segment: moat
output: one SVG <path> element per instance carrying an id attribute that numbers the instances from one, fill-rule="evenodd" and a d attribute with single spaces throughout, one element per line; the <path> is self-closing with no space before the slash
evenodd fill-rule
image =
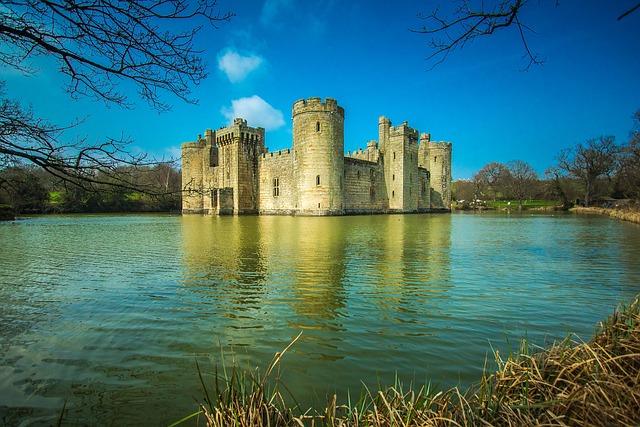
<path id="1" fill-rule="evenodd" d="M 304 334 L 283 360 L 283 381 L 300 402 L 324 402 L 325 394 L 337 392 L 343 401 L 349 388 L 357 396 L 364 382 L 370 387 L 393 383 L 396 373 L 404 383 L 428 381 L 446 387 L 477 381 L 490 348 L 506 350 L 522 336 L 539 345 L 573 332 L 586 341 L 596 325 L 622 300 L 628 301 L 640 291 L 640 226 L 599 216 L 556 214 L 457 213 L 334 217 L 249 216 L 241 217 L 147 215 L 143 216 L 64 216 L 36 217 L 0 224 L 0 418 L 3 424 L 53 425 L 67 398 L 64 425 L 166 425 L 195 411 L 195 400 L 202 397 L 195 365 L 196 358 L 205 373 L 212 373 L 214 360 L 220 361 L 220 344 L 227 353 L 233 348 L 237 363 L 262 368 L 302 330 Z"/>

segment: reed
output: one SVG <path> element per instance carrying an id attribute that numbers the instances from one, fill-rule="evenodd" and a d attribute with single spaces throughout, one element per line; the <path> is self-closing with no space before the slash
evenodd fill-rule
<path id="1" fill-rule="evenodd" d="M 279 366 L 282 356 L 295 342 L 299 336 L 282 353 L 277 353 L 264 374 L 233 369 L 231 374 L 216 375 L 213 397 L 205 390 L 205 403 L 199 412 L 188 417 L 203 415 L 207 426 L 277 426 L 367 427 L 406 426 L 575 426 L 640 425 L 640 303 L 637 297 L 631 304 L 619 307 L 611 317 L 597 325 L 594 337 L 588 342 L 573 341 L 570 337 L 543 350 L 536 349 L 525 340 L 504 359 L 498 351 L 493 352 L 499 368 L 493 373 L 485 372 L 478 384 L 463 392 L 456 388 L 438 392 L 428 384 L 417 389 L 411 385 L 406 391 L 398 379 L 392 387 L 375 390 L 363 389 L 358 399 L 339 406 L 335 396 L 329 397 L 326 406 L 320 410 L 308 409 L 302 414 L 297 405 L 289 407 L 277 387 L 279 380 Z M 274 389 L 268 390 L 269 378 L 275 374 Z"/>

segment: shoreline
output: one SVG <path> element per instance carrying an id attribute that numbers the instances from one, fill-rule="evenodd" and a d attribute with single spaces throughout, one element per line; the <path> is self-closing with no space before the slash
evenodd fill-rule
<path id="1" fill-rule="evenodd" d="M 575 207 L 568 210 L 571 212 L 581 214 L 593 214 L 606 215 L 612 218 L 635 223 L 640 225 L 640 209 L 628 207 L 624 208 L 614 208 L 592 207 Z"/>

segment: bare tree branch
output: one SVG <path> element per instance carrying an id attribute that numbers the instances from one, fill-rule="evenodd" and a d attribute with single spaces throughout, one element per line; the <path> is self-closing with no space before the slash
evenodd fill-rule
<path id="1" fill-rule="evenodd" d="M 31 60 L 38 56 L 50 56 L 58 61 L 60 72 L 69 77 L 67 89 L 73 96 L 89 96 L 126 107 L 132 106 L 124 92 L 118 89 L 120 84 L 127 81 L 135 85 L 141 97 L 154 108 L 161 111 L 168 109 L 169 105 L 161 100 L 160 92 L 168 92 L 187 102 L 196 102 L 190 96 L 190 84 L 197 84 L 207 75 L 206 66 L 194 44 L 194 38 L 204 26 L 198 25 L 180 32 L 170 31 L 169 24 L 189 19 L 216 27 L 218 22 L 229 20 L 233 14 L 216 12 L 216 0 L 192 2 L 188 0 L 125 1 L 53 0 L 8 0 L 0 10 L 0 40 L 7 49 L 0 50 L 0 62 L 26 73 L 35 73 Z"/>
<path id="2" fill-rule="evenodd" d="M 528 64 L 523 70 L 528 70 L 531 66 L 543 64 L 544 60 L 540 59 L 539 54 L 530 48 L 527 38 L 527 33 L 536 33 L 533 29 L 521 20 L 522 11 L 529 7 L 530 0 L 450 0 L 456 5 L 451 16 L 442 16 L 439 7 L 427 15 L 418 15 L 419 18 L 425 22 L 421 29 L 409 30 L 415 33 L 424 34 L 431 37 L 427 45 L 434 51 L 426 59 L 432 63 L 431 69 L 445 60 L 451 52 L 464 47 L 467 43 L 472 42 L 477 38 L 494 34 L 496 31 L 515 26 L 519 35 L 524 51 L 523 59 L 528 60 Z M 618 21 L 640 8 L 640 2 L 618 17 Z"/>
<path id="3" fill-rule="evenodd" d="M 530 0 L 502 0 L 490 6 L 484 1 L 472 7 L 473 0 L 460 0 L 451 17 L 440 15 L 439 8 L 428 15 L 418 15 L 425 23 L 421 29 L 410 31 L 432 36 L 428 44 L 435 51 L 426 58 L 430 61 L 435 61 L 431 69 L 445 60 L 450 53 L 458 49 L 462 49 L 465 45 L 479 37 L 490 35 L 499 30 L 515 25 L 517 28 L 525 50 L 524 57 L 530 59 L 527 69 L 532 65 L 543 64 L 536 53 L 530 50 L 526 36 L 527 31 L 532 32 L 532 29 L 520 21 L 519 14 Z"/>
<path id="4" fill-rule="evenodd" d="M 622 20 L 624 18 L 639 8 L 640 8 L 640 3 L 639 3 L 632 8 L 626 11 L 621 15 L 618 17 L 618 21 Z"/>
<path id="5" fill-rule="evenodd" d="M 0 156 L 2 169 L 21 164 L 24 160 L 38 166 L 63 182 L 72 184 L 87 190 L 96 191 L 106 185 L 133 191 L 144 191 L 152 194 L 157 191 L 157 187 L 141 185 L 137 178 L 141 175 L 136 171 L 145 170 L 158 162 L 146 160 L 146 155 L 129 152 L 127 148 L 130 142 L 123 137 L 118 139 L 110 138 L 102 142 L 89 142 L 86 138 L 69 142 L 61 142 L 61 135 L 82 122 L 76 122 L 68 127 L 56 127 L 41 119 L 35 118 L 31 110 L 22 108 L 18 101 L 4 98 L 4 82 L 0 82 Z"/>

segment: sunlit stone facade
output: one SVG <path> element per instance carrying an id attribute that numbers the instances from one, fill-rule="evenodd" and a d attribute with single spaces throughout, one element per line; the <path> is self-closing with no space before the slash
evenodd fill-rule
<path id="1" fill-rule="evenodd" d="M 230 214 L 342 215 L 349 214 L 429 212 L 435 210 L 449 210 L 451 205 L 451 142 L 431 142 L 429 134 L 420 134 L 405 122 L 395 128 L 385 116 L 379 119 L 379 141 L 368 141 L 366 148 L 344 154 L 344 130 L 345 110 L 333 99 L 308 98 L 295 102 L 292 109 L 293 131 L 293 146 L 289 149 L 269 152 L 265 145 L 265 129 L 249 127 L 247 121 L 241 118 L 235 119 L 233 125 L 213 131 L 209 129 L 194 142 L 182 144 L 183 213 Z"/>

